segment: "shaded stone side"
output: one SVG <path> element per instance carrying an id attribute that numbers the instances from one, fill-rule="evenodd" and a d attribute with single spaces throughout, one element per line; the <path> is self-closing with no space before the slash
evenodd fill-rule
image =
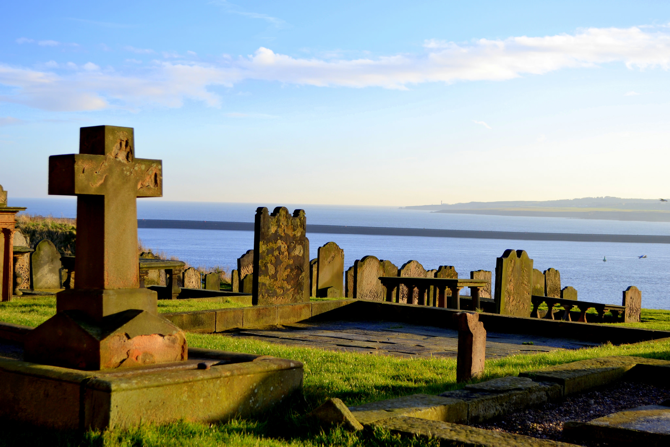
<path id="1" fill-rule="evenodd" d="M 240 291 L 240 279 L 238 270 L 234 269 L 231 273 L 231 291 L 234 293 L 239 293 Z"/>
<path id="2" fill-rule="evenodd" d="M 488 281 L 485 287 L 481 288 L 479 294 L 480 298 L 491 298 L 492 294 L 491 295 L 492 272 L 484 270 L 480 270 L 476 271 L 470 271 L 470 279 L 484 280 Z"/>
<path id="3" fill-rule="evenodd" d="M 390 261 L 388 260 L 382 260 L 380 261 L 384 275 L 382 276 L 396 277 L 398 276 L 398 272 L 399 270 L 397 266 Z"/>
<path id="4" fill-rule="evenodd" d="M 60 258 L 61 256 L 54 244 L 48 240 L 42 240 L 36 245 L 34 253 L 31 254 L 31 282 L 35 290 L 52 289 L 57 289 L 61 288 L 60 271 L 62 267 Z"/>
<path id="5" fill-rule="evenodd" d="M 309 244 L 306 234 L 306 218 L 304 210 L 295 210 L 292 217 L 285 207 L 276 207 L 271 216 L 266 208 L 262 207 L 257 209 L 255 220 L 254 249 L 253 301 L 255 305 L 285 304 L 309 301 L 310 286 L 309 281 L 310 268 L 309 263 Z"/>
<path id="6" fill-rule="evenodd" d="M 346 271 L 345 278 L 345 298 L 354 298 L 355 268 L 356 267 L 352 266 Z"/>
<path id="7" fill-rule="evenodd" d="M 244 280 L 245 276 L 254 272 L 253 263 L 254 254 L 254 250 L 248 250 L 244 255 L 237 259 L 237 268 L 240 280 Z"/>
<path id="8" fill-rule="evenodd" d="M 531 302 L 533 262 L 525 251 L 507 249 L 501 257 L 497 258 L 495 276 L 495 298 L 497 313 L 504 315 L 508 315 L 524 317 L 529 317 L 532 307 Z"/>
<path id="9" fill-rule="evenodd" d="M 638 288 L 634 286 L 629 286 L 623 293 L 623 297 L 622 304 L 625 308 L 624 315 L 624 322 L 640 322 L 641 302 L 641 292 Z"/>
<path id="10" fill-rule="evenodd" d="M 457 383 L 468 381 L 475 377 L 478 377 L 484 373 L 486 348 L 486 332 L 482 322 L 479 322 L 479 315 L 476 313 L 462 312 L 456 314 L 454 317 L 457 323 L 458 331 L 457 375 Z"/>
<path id="11" fill-rule="evenodd" d="M 545 281 L 545 294 L 544 296 L 556 298 L 561 298 L 561 284 L 560 273 L 557 269 L 550 268 L 544 271 Z"/>
<path id="12" fill-rule="evenodd" d="M 202 289 L 202 284 L 200 272 L 195 269 L 191 267 L 183 271 L 183 287 L 187 288 L 196 289 Z"/>
<path id="13" fill-rule="evenodd" d="M 316 258 L 310 261 L 310 297 L 317 297 L 317 288 L 318 266 L 318 259 Z"/>
<path id="14" fill-rule="evenodd" d="M 576 289 L 570 286 L 567 286 L 561 290 L 561 296 L 559 296 L 563 299 L 575 300 L 576 302 L 578 299 L 578 293 Z"/>
<path id="15" fill-rule="evenodd" d="M 318 249 L 317 276 L 317 296 L 322 297 L 344 297 L 344 292 L 343 276 L 344 268 L 344 252 L 335 242 L 329 242 Z"/>
<path id="16" fill-rule="evenodd" d="M 245 278 L 241 280 L 239 290 L 240 293 L 248 294 L 252 294 L 253 292 L 253 288 L 254 274 L 248 274 L 248 275 L 244 277 Z"/>
<path id="17" fill-rule="evenodd" d="M 218 273 L 212 272 L 213 273 L 206 274 L 205 277 L 205 289 L 208 290 L 220 290 L 220 277 Z"/>
<path id="18" fill-rule="evenodd" d="M 423 266 L 418 261 L 412 260 L 404 264 L 399 270 L 398 276 L 403 277 L 421 277 L 426 278 L 427 272 Z M 414 289 L 412 297 L 409 296 L 409 289 L 403 285 L 398 286 L 398 303 L 419 303 L 419 293 L 418 289 Z"/>
<path id="19" fill-rule="evenodd" d="M 379 277 L 384 275 L 381 263 L 375 256 L 367 256 L 362 259 L 355 262 L 354 267 L 355 272 L 354 277 L 354 298 L 381 301 L 385 299 L 385 290 L 380 281 Z"/>
<path id="20" fill-rule="evenodd" d="M 537 296 L 545 296 L 545 277 L 543 272 L 538 269 L 533 269 L 532 295 Z"/>

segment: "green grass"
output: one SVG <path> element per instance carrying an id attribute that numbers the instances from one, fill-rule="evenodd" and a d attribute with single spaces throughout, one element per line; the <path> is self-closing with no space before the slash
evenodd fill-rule
<path id="1" fill-rule="evenodd" d="M 268 355 L 303 361 L 305 374 L 303 391 L 271 413 L 252 420 L 238 420 L 222 424 L 205 424 L 182 422 L 160 426 L 146 426 L 129 430 L 115 430 L 103 433 L 91 432 L 83 434 L 30 429 L 5 422 L 0 424 L 3 435 L 0 439 L 0 445 L 25 445 L 158 446 L 200 445 L 205 446 L 232 445 L 255 446 L 318 446 L 322 445 L 357 446 L 410 445 L 408 440 L 395 437 L 382 430 L 351 434 L 338 430 L 323 432 L 311 424 L 304 416 L 329 397 L 338 397 L 348 405 L 353 405 L 417 393 L 435 394 L 460 387 L 455 381 L 456 363 L 454 359 L 429 358 L 425 359 L 406 359 L 382 356 L 328 351 L 311 348 L 291 347 L 254 340 L 202 334 L 187 334 L 188 346 L 229 351 Z M 605 345 L 594 348 L 529 355 L 522 355 L 486 361 L 486 374 L 480 380 L 517 374 L 522 371 L 536 369 L 584 359 L 616 355 L 633 355 L 670 360 L 670 338 L 656 341 L 621 346 Z M 54 298 L 36 298 L 0 304 L 0 320 L 34 326 L 54 313 Z M 670 325 L 670 311 L 643 310 L 643 323 L 624 325 L 635 327 L 664 328 Z"/>

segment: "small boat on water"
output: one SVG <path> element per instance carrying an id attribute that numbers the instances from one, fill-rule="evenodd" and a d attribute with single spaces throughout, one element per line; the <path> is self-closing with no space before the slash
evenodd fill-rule
<path id="1" fill-rule="evenodd" d="M 607 261 L 605 256 L 603 259 L 603 262 L 606 262 Z"/>
<path id="2" fill-rule="evenodd" d="M 646 255 L 642 255 L 638 257 L 640 258 L 638 259 L 644 259 L 648 257 Z"/>

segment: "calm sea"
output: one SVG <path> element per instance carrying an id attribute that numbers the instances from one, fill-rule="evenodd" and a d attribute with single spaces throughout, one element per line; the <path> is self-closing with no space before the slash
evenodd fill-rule
<path id="1" fill-rule="evenodd" d="M 387 259 L 400 266 L 413 258 L 429 269 L 444 265 L 454 265 L 461 276 L 468 277 L 471 270 L 494 270 L 496 260 L 507 248 L 527 250 L 537 269 L 557 268 L 561 273 L 562 286 L 574 286 L 578 291 L 580 300 L 620 304 L 622 291 L 632 284 L 642 290 L 644 308 L 670 309 L 670 247 L 666 244 L 646 244 L 544 241 L 514 241 L 504 240 L 319 234 L 309 234 L 311 258 L 316 257 L 318 247 L 330 241 L 336 242 L 345 252 L 345 269 L 367 254 Z M 628 222 L 555 218 L 492 216 L 443 214 L 386 207 L 355 207 L 351 206 L 291 205 L 288 210 L 303 208 L 310 224 L 495 231 L 660 235 L 670 235 L 670 223 L 654 222 Z M 139 237 L 144 245 L 178 258 L 194 266 L 234 268 L 238 257 L 253 247 L 253 232 L 168 229 L 139 229 Z M 275 205 L 181 202 L 169 202 L 158 199 L 138 200 L 138 218 L 253 222 L 257 206 L 267 206 L 271 212 Z M 76 202 L 68 198 L 26 199 L 9 199 L 9 206 L 27 206 L 27 213 L 60 217 L 76 217 Z"/>

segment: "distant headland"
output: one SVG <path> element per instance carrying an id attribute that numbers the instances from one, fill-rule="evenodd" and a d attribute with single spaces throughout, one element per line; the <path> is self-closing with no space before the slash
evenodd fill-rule
<path id="1" fill-rule="evenodd" d="M 403 207 L 403 209 L 418 210 L 431 210 L 437 213 L 469 214 L 536 217 L 554 217 L 627 221 L 666 222 L 670 222 L 670 202 L 659 199 L 654 200 L 646 199 L 628 199 L 613 197 L 584 198 L 546 201 L 515 201 L 477 202 L 412 206 Z"/>

